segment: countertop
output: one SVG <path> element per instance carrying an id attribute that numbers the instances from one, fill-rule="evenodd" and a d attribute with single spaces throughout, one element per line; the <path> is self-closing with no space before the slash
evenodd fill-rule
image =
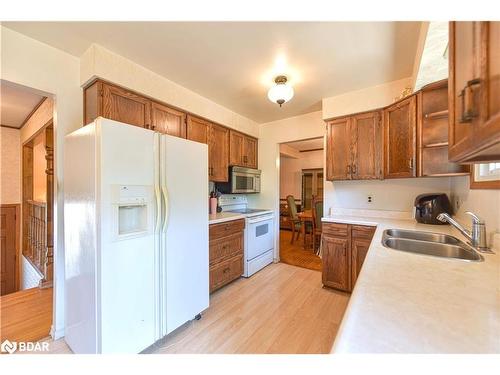
<path id="1" fill-rule="evenodd" d="M 394 219 L 339 215 L 323 217 L 323 221 L 377 226 L 376 230 L 333 346 L 331 353 L 500 353 L 500 247 L 499 234 L 495 235 L 494 254 L 483 254 L 484 262 L 471 262 L 420 255 L 389 249 L 380 244 L 384 229 L 399 228 L 451 234 L 464 241 L 462 235 L 449 225 L 432 225 L 418 224 L 414 220 Z"/>
<path id="2" fill-rule="evenodd" d="M 209 214 L 209 224 L 213 224 L 225 222 L 234 220 L 243 219 L 246 217 L 242 214 L 230 212 L 221 212 L 219 213 L 213 214 Z"/>

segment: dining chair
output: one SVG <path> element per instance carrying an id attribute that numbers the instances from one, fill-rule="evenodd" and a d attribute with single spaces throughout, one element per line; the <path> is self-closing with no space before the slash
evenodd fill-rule
<path id="1" fill-rule="evenodd" d="M 294 196 L 289 194 L 286 198 L 288 208 L 289 216 L 290 223 L 292 232 L 291 242 L 293 245 L 295 238 L 295 233 L 296 231 L 297 235 L 296 239 L 298 240 L 300 236 L 301 226 L 301 222 L 298 216 L 297 207 Z"/>
<path id="2" fill-rule="evenodd" d="M 321 198 L 314 197 L 312 203 L 312 207 L 313 227 L 312 231 L 313 235 L 313 251 L 316 251 L 316 244 L 321 242 L 316 242 L 318 236 L 321 241 L 322 229 L 322 224 L 321 219 L 323 216 L 323 199 Z"/>

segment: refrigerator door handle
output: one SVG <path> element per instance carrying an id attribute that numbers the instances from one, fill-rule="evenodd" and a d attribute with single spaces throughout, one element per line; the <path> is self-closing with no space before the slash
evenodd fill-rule
<path id="1" fill-rule="evenodd" d="M 154 153 L 155 161 L 155 185 L 154 185 L 156 205 L 156 210 L 155 233 L 159 233 L 160 229 L 161 221 L 161 201 L 160 178 L 160 157 L 159 153 L 160 141 L 158 134 L 154 133 L 154 141 L 155 149 Z"/>
<path id="2" fill-rule="evenodd" d="M 163 199 L 164 205 L 164 218 L 162 232 L 165 233 L 167 229 L 168 224 L 169 208 L 168 192 L 166 188 L 166 186 L 162 186 Z"/>

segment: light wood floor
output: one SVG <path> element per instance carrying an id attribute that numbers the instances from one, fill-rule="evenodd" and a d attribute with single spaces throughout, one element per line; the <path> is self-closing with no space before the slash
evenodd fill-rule
<path id="1" fill-rule="evenodd" d="M 298 241 L 296 239 L 292 245 L 291 240 L 292 231 L 280 230 L 280 261 L 284 263 L 297 266 L 320 271 L 322 267 L 322 260 L 313 252 L 312 247 L 304 248 L 302 234 Z M 310 238 L 308 235 L 308 240 L 310 243 Z"/>
<path id="2" fill-rule="evenodd" d="M 41 289 L 37 287 L 5 295 L 0 297 L 1 324 L 0 341 L 7 339 L 14 341 L 37 341 L 50 335 L 49 334 L 52 321 L 52 301 L 53 289 L 49 288 Z"/>
<path id="3" fill-rule="evenodd" d="M 248 279 L 241 278 L 211 295 L 209 310 L 204 312 L 201 320 L 189 322 L 144 352 L 150 353 L 329 353 L 350 296 L 344 293 L 322 288 L 320 272 L 278 263 L 269 266 Z M 69 349 L 62 339 L 51 343 L 51 353 L 69 353 Z"/>

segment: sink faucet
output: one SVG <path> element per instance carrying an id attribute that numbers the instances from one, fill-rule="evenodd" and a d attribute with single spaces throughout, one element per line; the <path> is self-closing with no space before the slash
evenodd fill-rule
<path id="1" fill-rule="evenodd" d="M 447 213 L 441 213 L 436 218 L 442 222 L 447 222 L 453 226 L 463 234 L 469 241 L 472 247 L 481 252 L 488 253 L 492 253 L 492 251 L 487 247 L 485 222 L 472 212 L 468 211 L 464 212 L 472 217 L 472 231 L 467 230 Z"/>

